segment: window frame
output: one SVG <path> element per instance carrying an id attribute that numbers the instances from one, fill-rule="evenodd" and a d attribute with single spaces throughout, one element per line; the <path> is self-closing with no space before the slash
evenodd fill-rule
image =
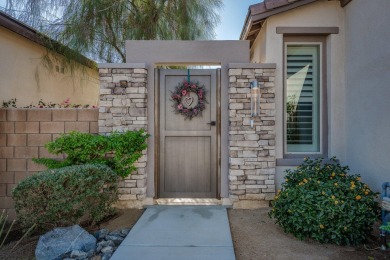
<path id="1" fill-rule="evenodd" d="M 327 80 L 326 41 L 326 36 L 285 36 L 283 39 L 283 159 L 301 159 L 305 157 L 317 158 L 321 157 L 326 159 L 328 156 L 328 134 L 327 111 Z M 294 46 L 311 45 L 315 45 L 319 46 L 319 99 L 319 140 L 319 152 L 287 152 L 287 108 L 286 104 L 287 96 L 287 46 Z"/>

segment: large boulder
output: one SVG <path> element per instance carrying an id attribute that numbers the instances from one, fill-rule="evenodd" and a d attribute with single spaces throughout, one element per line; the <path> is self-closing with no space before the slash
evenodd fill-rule
<path id="1" fill-rule="evenodd" d="M 56 228 L 48 232 L 40 237 L 37 247 L 35 251 L 35 255 L 37 260 L 53 260 L 62 259 L 62 257 L 71 252 L 76 250 L 85 252 L 89 252 L 91 250 L 95 250 L 96 244 L 96 238 L 78 225 L 74 225 L 74 226 L 62 228 Z"/>

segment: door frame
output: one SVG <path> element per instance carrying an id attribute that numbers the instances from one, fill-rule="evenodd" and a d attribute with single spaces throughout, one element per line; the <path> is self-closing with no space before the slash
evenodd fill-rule
<path id="1" fill-rule="evenodd" d="M 160 198 L 160 73 L 161 69 L 155 68 L 154 71 L 154 186 L 155 194 L 154 199 Z M 217 121 L 216 128 L 217 147 L 216 152 L 216 185 L 216 193 L 214 198 L 221 199 L 221 69 L 206 69 L 204 70 L 215 71 L 216 73 L 216 114 Z"/>

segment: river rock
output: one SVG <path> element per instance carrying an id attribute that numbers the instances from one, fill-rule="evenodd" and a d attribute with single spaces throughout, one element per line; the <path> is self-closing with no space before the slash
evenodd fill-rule
<path id="1" fill-rule="evenodd" d="M 45 260 L 60 259 L 67 254 L 69 254 L 73 251 L 79 251 L 88 252 L 91 250 L 95 250 L 96 244 L 96 238 L 90 234 L 78 225 L 74 225 L 74 226 L 62 228 L 56 228 L 48 232 L 40 237 L 35 251 L 35 255 L 37 260 Z"/>

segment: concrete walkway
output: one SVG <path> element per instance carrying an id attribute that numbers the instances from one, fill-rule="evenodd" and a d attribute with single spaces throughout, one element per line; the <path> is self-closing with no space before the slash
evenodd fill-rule
<path id="1" fill-rule="evenodd" d="M 152 206 L 147 209 L 115 252 L 110 260 L 136 259 L 145 260 L 167 259 L 172 260 L 180 259 L 193 260 L 197 259 L 202 260 L 212 259 L 233 260 L 235 259 L 234 251 L 226 208 L 219 206 Z"/>

